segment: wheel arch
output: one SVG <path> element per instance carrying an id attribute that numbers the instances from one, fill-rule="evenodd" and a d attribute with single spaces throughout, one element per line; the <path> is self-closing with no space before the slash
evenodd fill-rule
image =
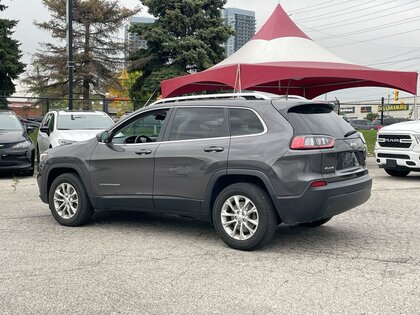
<path id="1" fill-rule="evenodd" d="M 281 218 L 278 212 L 278 204 L 274 189 L 271 184 L 267 176 L 263 172 L 252 170 L 231 170 L 218 172 L 212 176 L 207 187 L 206 192 L 202 206 L 202 213 L 212 224 L 212 215 L 214 203 L 217 197 L 222 190 L 228 186 L 237 183 L 245 182 L 248 183 L 252 183 L 264 189 L 268 194 L 275 208 L 278 221 L 281 222 Z"/>
<path id="2" fill-rule="evenodd" d="M 49 169 L 47 176 L 46 187 L 47 196 L 49 196 L 50 188 L 54 180 L 59 176 L 63 174 L 70 173 L 74 174 L 78 176 L 82 182 L 87 192 L 88 198 L 92 205 L 94 205 L 92 195 L 91 197 L 90 191 L 90 187 L 87 182 L 84 176 L 82 171 L 78 166 L 66 164 L 58 164 L 53 167 L 54 168 Z"/>

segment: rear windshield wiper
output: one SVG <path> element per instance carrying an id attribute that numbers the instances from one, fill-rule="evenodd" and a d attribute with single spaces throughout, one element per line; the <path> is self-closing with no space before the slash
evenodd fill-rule
<path id="1" fill-rule="evenodd" d="M 352 130 L 348 132 L 343 136 L 346 138 L 356 133 L 358 131 L 356 130 Z"/>

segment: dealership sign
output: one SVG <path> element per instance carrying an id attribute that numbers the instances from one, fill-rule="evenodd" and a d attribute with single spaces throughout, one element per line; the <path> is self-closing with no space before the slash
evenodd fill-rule
<path id="1" fill-rule="evenodd" d="M 385 105 L 383 107 L 383 111 L 402 111 L 409 110 L 409 106 L 403 103 L 399 104 Z M 379 106 L 378 109 L 378 111 L 380 111 L 382 110 L 382 106 Z"/>
<path id="2" fill-rule="evenodd" d="M 355 107 L 340 107 L 340 113 L 355 113 Z"/>

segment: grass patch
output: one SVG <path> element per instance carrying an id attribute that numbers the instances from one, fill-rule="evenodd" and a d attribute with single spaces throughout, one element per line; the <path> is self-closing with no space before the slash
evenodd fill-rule
<path id="1" fill-rule="evenodd" d="M 29 133 L 29 136 L 35 145 L 37 142 L 37 138 L 39 130 L 37 127 L 30 135 Z"/>
<path id="2" fill-rule="evenodd" d="M 377 131 L 375 130 L 359 130 L 359 132 L 363 134 L 365 138 L 368 149 L 368 153 L 369 155 L 373 155 L 374 153 L 374 149 L 377 135 Z"/>

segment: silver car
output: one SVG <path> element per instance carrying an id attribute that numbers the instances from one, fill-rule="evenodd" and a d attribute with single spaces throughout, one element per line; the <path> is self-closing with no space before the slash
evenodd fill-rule
<path id="1" fill-rule="evenodd" d="M 38 156 L 50 148 L 69 144 L 94 138 L 96 134 L 105 130 L 112 126 L 114 122 L 106 113 L 99 111 L 73 111 L 55 110 L 49 112 L 42 121 L 38 135 L 37 142 Z"/>

